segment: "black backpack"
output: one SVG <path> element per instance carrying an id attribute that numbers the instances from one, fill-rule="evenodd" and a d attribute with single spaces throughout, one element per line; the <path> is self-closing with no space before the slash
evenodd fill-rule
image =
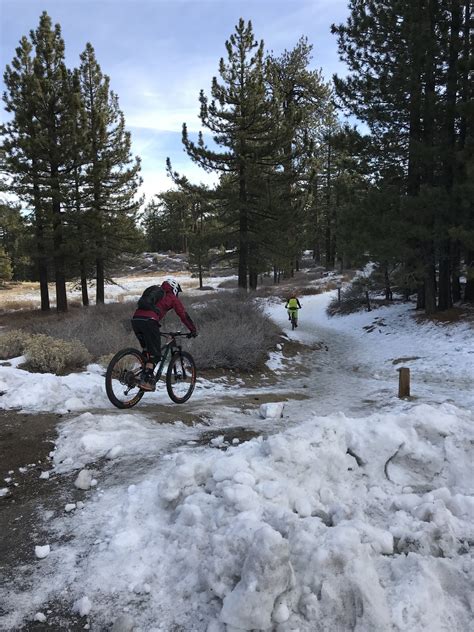
<path id="1" fill-rule="evenodd" d="M 146 310 L 151 310 L 160 313 L 160 310 L 156 306 L 156 302 L 162 299 L 165 295 L 165 291 L 158 285 L 153 285 L 146 288 L 138 301 L 138 308 Z"/>

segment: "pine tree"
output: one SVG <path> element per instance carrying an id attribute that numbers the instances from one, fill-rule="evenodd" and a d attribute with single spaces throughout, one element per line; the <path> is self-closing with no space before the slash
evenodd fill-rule
<path id="1" fill-rule="evenodd" d="M 89 306 L 89 298 L 88 283 L 93 267 L 93 247 L 94 237 L 90 229 L 91 222 L 90 215 L 90 198 L 86 189 L 86 171 L 88 166 L 87 117 L 81 93 L 80 78 L 79 71 L 76 69 L 70 73 L 70 79 L 72 91 L 71 114 L 72 123 L 71 144 L 71 158 L 70 185 L 68 189 L 66 201 L 69 219 L 68 247 L 71 253 L 71 259 L 70 274 L 75 277 L 79 277 L 83 306 Z"/>
<path id="2" fill-rule="evenodd" d="M 27 37 L 22 37 L 11 65 L 7 65 L 4 75 L 6 90 L 3 96 L 6 110 L 13 117 L 2 128 L 2 152 L 4 169 L 12 178 L 11 188 L 31 209 L 31 221 L 34 229 L 35 239 L 32 255 L 35 261 L 40 285 L 41 309 L 47 312 L 50 308 L 48 281 L 49 227 L 50 210 L 42 194 L 43 188 L 40 177 L 40 162 L 41 150 L 36 139 L 40 137 L 40 120 L 36 113 L 36 102 L 34 96 L 35 87 L 33 57 L 33 46 Z"/>
<path id="3" fill-rule="evenodd" d="M 351 14 L 347 24 L 332 28 L 338 36 L 340 56 L 349 64 L 350 74 L 346 79 L 335 78 L 336 89 L 345 106 L 368 124 L 373 134 L 382 141 L 394 160 L 397 156 L 405 171 L 400 209 L 404 224 L 406 266 L 418 277 L 418 306 L 429 313 L 452 305 L 452 291 L 458 282 L 459 250 L 451 236 L 453 227 L 458 223 L 456 207 L 452 197 L 456 170 L 454 156 L 458 145 L 457 130 L 462 130 L 458 107 L 462 92 L 458 79 L 460 49 L 461 13 L 459 1 L 423 0 L 401 0 L 362 2 L 358 0 L 350 3 Z"/>
<path id="4" fill-rule="evenodd" d="M 4 98 L 8 111 L 14 117 L 4 126 L 4 145 L 7 168 L 14 181 L 14 191 L 34 208 L 37 254 L 42 300 L 42 309 L 49 309 L 49 298 L 47 286 L 47 265 L 49 257 L 53 261 L 56 289 L 56 303 L 58 312 L 67 310 L 64 193 L 70 168 L 71 92 L 70 78 L 64 62 L 64 45 L 59 24 L 53 26 L 49 16 L 43 12 L 37 29 L 30 32 L 30 42 L 25 36 L 21 41 L 11 66 L 7 66 L 4 77 L 7 88 Z"/>
<path id="5" fill-rule="evenodd" d="M 247 289 L 249 281 L 254 286 L 256 279 L 256 260 L 255 252 L 258 242 L 258 222 L 265 213 L 259 193 L 266 178 L 267 162 L 275 143 L 275 126 L 277 118 L 266 95 L 264 71 L 263 42 L 255 41 L 251 23 L 240 19 L 235 31 L 226 43 L 227 60 L 221 59 L 219 66 L 220 82 L 214 77 L 211 90 L 212 100 L 208 99 L 202 90 L 200 94 L 200 118 L 203 126 L 213 134 L 213 141 L 222 151 L 211 150 L 205 143 L 201 132 L 196 144 L 189 139 L 186 125 L 183 126 L 183 143 L 189 156 L 208 171 L 217 171 L 228 175 L 232 183 L 228 190 L 233 192 L 228 208 L 235 212 L 235 222 L 238 227 L 238 288 Z"/>
<path id="6" fill-rule="evenodd" d="M 158 195 L 150 202 L 145 210 L 143 223 L 148 246 L 152 251 L 167 250 L 184 253 L 188 252 L 188 242 L 192 229 L 190 197 L 186 190 L 167 190 Z"/>
<path id="7" fill-rule="evenodd" d="M 110 90 L 110 79 L 102 73 L 93 48 L 89 42 L 81 56 L 80 76 L 82 100 L 86 115 L 86 156 L 87 166 L 84 189 L 88 206 L 86 210 L 89 236 L 93 236 L 93 252 L 96 270 L 96 303 L 103 303 L 105 298 L 105 286 L 106 266 L 124 252 L 134 251 L 138 237 L 135 225 L 135 219 L 141 203 L 137 196 L 138 188 L 141 183 L 139 175 L 140 167 L 140 160 L 131 156 L 131 135 L 125 128 L 125 118 L 119 107 L 117 95 Z"/>
<path id="8" fill-rule="evenodd" d="M 293 49 L 285 52 L 278 58 L 270 56 L 267 63 L 267 75 L 271 94 L 279 109 L 282 130 L 280 134 L 281 144 L 279 160 L 281 165 L 279 208 L 276 226 L 287 254 L 286 271 L 291 273 L 297 267 L 299 257 L 306 239 L 306 212 L 310 195 L 313 190 L 315 173 L 313 151 L 314 145 L 332 109 L 331 96 L 329 87 L 323 80 L 320 71 L 310 70 L 312 47 L 305 38 L 301 38 Z"/>

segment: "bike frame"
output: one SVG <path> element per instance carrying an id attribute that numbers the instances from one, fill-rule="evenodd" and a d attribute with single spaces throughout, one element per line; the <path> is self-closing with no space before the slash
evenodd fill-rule
<path id="1" fill-rule="evenodd" d="M 174 333 L 162 333 L 161 335 L 170 337 L 172 339 L 170 341 L 161 347 L 161 351 L 162 357 L 157 370 L 155 370 L 155 379 L 158 380 L 162 376 L 163 370 L 170 355 L 171 358 L 176 349 L 179 353 L 182 347 L 177 343 L 176 338 L 178 335 L 182 336 L 187 335 L 180 332 Z"/>

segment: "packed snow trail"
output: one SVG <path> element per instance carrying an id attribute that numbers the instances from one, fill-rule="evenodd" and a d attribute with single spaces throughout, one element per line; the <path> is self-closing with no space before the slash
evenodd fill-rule
<path id="1" fill-rule="evenodd" d="M 397 367 L 406 366 L 411 368 L 413 401 L 423 403 L 450 403 L 470 409 L 474 409 L 474 391 L 472 384 L 474 363 L 473 324 L 446 325 L 433 323 L 416 323 L 413 305 L 401 304 L 343 317 L 327 317 L 326 308 L 334 292 L 319 295 L 303 297 L 298 328 L 293 332 L 282 304 L 270 304 L 268 312 L 290 337 L 308 345 L 320 345 L 312 354 L 305 354 L 304 363 L 310 371 L 310 376 L 292 380 L 290 369 L 285 383 L 299 389 L 303 385 L 311 387 L 318 413 L 327 414 L 338 411 L 357 415 L 378 409 L 408 408 L 397 399 L 398 385 Z"/>
<path id="2" fill-rule="evenodd" d="M 54 456 L 52 477 L 79 473 L 90 489 L 78 490 L 72 485 L 64 512 L 44 514 L 49 541 L 49 555 L 38 561 L 26 593 L 21 572 L 13 578 L 8 596 L 3 595 L 5 630 L 45 612 L 54 627 L 56 607 L 97 632 L 111 626 L 143 632 L 178 630 L 202 632 L 236 632 L 240 630 L 324 632 L 328 629 L 407 632 L 469 630 L 472 619 L 473 470 L 470 450 L 473 440 L 472 393 L 463 379 L 473 367 L 472 329 L 414 326 L 406 305 L 331 321 L 323 315 L 328 296 L 304 297 L 299 328 L 287 335 L 303 342 L 310 350 L 289 361 L 273 356 L 271 364 L 281 366 L 277 385 L 238 391 L 204 383 L 186 408 L 173 407 L 177 416 L 194 414 L 202 424 L 156 424 L 153 403 L 163 406 L 163 393 L 149 399 L 150 404 L 129 412 L 85 413 L 62 424 Z M 282 390 L 294 397 L 285 403 L 282 418 L 260 419 L 257 404 L 241 407 L 241 396 L 279 396 Z M 402 358 L 413 367 L 415 402 L 397 400 L 396 360 Z M 264 435 L 239 445 L 238 428 L 253 430 Z M 283 307 L 275 304 L 268 311 L 287 328 Z M 236 444 L 218 433 L 234 427 Z M 215 437 L 204 446 L 199 439 L 212 428 Z M 457 405 L 441 402 L 448 397 Z"/>

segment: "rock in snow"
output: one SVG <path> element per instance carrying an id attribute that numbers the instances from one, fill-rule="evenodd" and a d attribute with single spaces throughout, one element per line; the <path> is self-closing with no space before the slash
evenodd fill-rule
<path id="1" fill-rule="evenodd" d="M 37 545 L 36 547 L 35 545 L 35 554 L 38 559 L 42 559 L 47 557 L 50 553 L 50 545 L 46 545 L 42 546 Z"/>
<path id="2" fill-rule="evenodd" d="M 264 419 L 271 418 L 279 418 L 283 416 L 284 402 L 275 402 L 273 403 L 265 403 L 260 406 L 259 411 L 260 416 Z"/>
<path id="3" fill-rule="evenodd" d="M 69 513 L 69 512 L 73 511 L 76 507 L 76 504 L 74 503 L 69 503 L 65 505 L 65 512 Z"/>
<path id="4" fill-rule="evenodd" d="M 116 619 L 111 629 L 111 632 L 132 632 L 135 624 L 134 620 L 131 616 L 127 614 L 123 614 Z"/>
<path id="5" fill-rule="evenodd" d="M 91 470 L 84 469 L 79 472 L 74 484 L 76 488 L 84 490 L 88 490 L 92 486 L 98 483 L 94 478 L 96 472 Z"/>
<path id="6" fill-rule="evenodd" d="M 42 623 L 46 622 L 46 616 L 41 612 L 37 612 L 34 617 L 34 621 L 40 622 Z"/>
<path id="7" fill-rule="evenodd" d="M 87 616 L 90 612 L 92 608 L 92 604 L 90 600 L 87 596 L 83 596 L 82 598 L 73 603 L 73 611 L 78 613 L 82 617 Z"/>

